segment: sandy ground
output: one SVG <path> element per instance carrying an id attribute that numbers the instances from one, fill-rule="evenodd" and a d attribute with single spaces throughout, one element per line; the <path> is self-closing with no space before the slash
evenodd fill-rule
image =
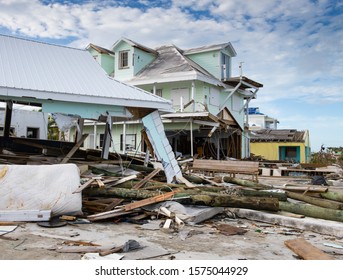
<path id="1" fill-rule="evenodd" d="M 241 259 L 252 260 L 294 260 L 298 258 L 295 253 L 285 246 L 284 241 L 301 237 L 332 257 L 338 260 L 343 260 L 343 249 L 327 246 L 328 243 L 343 246 L 343 239 L 334 236 L 324 235 L 313 232 L 242 219 L 233 219 L 224 213 L 195 226 L 185 225 L 180 231 L 162 231 L 158 226 L 161 220 L 150 221 L 149 227 L 125 222 L 114 223 L 110 222 L 99 222 L 88 224 L 70 224 L 60 227 L 51 228 L 43 227 L 35 223 L 22 223 L 15 230 L 0 237 L 0 260 L 79 260 L 84 257 L 84 253 L 57 253 L 58 248 L 66 247 L 66 241 L 81 241 L 90 242 L 101 245 L 112 245 L 119 246 L 130 240 L 136 240 L 143 247 L 142 249 L 120 254 L 123 260 L 136 259 L 166 259 L 187 260 L 191 259 L 228 260 L 237 260 Z M 227 224 L 247 231 L 243 234 L 231 235 L 227 236 L 217 230 L 218 224 Z M 261 182 L 274 184 L 282 182 L 274 178 L 260 179 Z"/>

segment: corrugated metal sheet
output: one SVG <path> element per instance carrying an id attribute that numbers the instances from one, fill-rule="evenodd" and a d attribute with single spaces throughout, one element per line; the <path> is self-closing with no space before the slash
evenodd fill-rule
<path id="1" fill-rule="evenodd" d="M 94 103 L 98 103 L 116 105 L 124 105 L 134 107 L 144 107 L 170 110 L 171 106 L 171 102 L 137 88 L 109 78 L 101 67 L 92 57 L 88 51 L 43 43 L 8 36 L 0 35 L 0 91 L 0 95 L 11 94 L 9 89 L 24 90 L 30 90 L 31 97 L 42 99 L 47 99 L 46 93 L 58 93 L 72 95 L 76 95 L 78 102 L 83 102 L 82 96 L 90 97 L 94 97 Z M 102 97 L 101 101 L 97 101 L 97 97 Z M 7 89 L 5 92 L 1 88 Z"/>

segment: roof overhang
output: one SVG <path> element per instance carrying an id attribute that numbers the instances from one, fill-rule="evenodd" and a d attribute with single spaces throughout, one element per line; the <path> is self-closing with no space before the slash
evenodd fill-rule
<path id="1" fill-rule="evenodd" d="M 174 82 L 187 81 L 198 81 L 205 82 L 212 85 L 226 87 L 225 84 L 218 80 L 202 74 L 195 71 L 191 71 L 188 73 L 182 72 L 157 76 L 153 78 L 148 78 L 146 79 L 142 78 L 136 79 L 132 79 L 128 81 L 125 81 L 126 84 L 134 86 L 139 86 L 153 84 L 157 83 L 158 84 Z"/>
<path id="2" fill-rule="evenodd" d="M 223 80 L 224 83 L 230 85 L 234 87 L 240 83 L 241 83 L 239 89 L 244 90 L 251 88 L 255 89 L 258 88 L 262 88 L 263 86 L 263 84 L 259 83 L 244 76 L 240 76 L 242 77 L 231 77 Z"/>

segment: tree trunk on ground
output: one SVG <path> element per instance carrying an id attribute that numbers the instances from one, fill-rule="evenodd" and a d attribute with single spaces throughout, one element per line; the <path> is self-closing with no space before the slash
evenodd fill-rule
<path id="1" fill-rule="evenodd" d="M 297 214 L 304 215 L 310 217 L 328 220 L 343 222 L 343 211 L 339 210 L 329 209 L 317 206 L 310 205 L 306 204 L 298 203 L 284 202 L 280 201 L 279 204 L 280 210 L 281 210 Z"/>
<path id="2" fill-rule="evenodd" d="M 343 202 L 343 194 L 341 193 L 334 192 L 330 191 L 329 191 L 325 193 L 321 193 L 320 196 L 324 198 L 340 202 Z"/>
<path id="3" fill-rule="evenodd" d="M 338 210 L 343 210 L 343 204 L 336 201 L 332 201 L 326 200 L 322 198 L 316 198 L 301 194 L 292 192 L 286 192 L 287 196 L 290 198 L 306 202 L 310 204 L 311 204 L 325 208 L 333 209 Z"/>
<path id="4" fill-rule="evenodd" d="M 275 212 L 279 210 L 279 202 L 277 198 L 255 197 L 245 197 L 226 195 L 217 195 L 200 194 L 196 195 L 191 195 L 188 199 L 178 201 L 183 204 L 198 205 L 202 205 L 216 207 L 227 207 L 242 208 L 258 210 L 275 211 Z"/>
<path id="5" fill-rule="evenodd" d="M 223 176 L 222 178 L 219 178 L 223 181 L 227 183 L 231 183 L 247 187 L 261 190 L 266 189 L 273 189 L 273 187 L 268 185 L 263 184 L 254 182 L 254 181 L 247 180 L 236 178 L 231 177 L 227 176 Z"/>
<path id="6" fill-rule="evenodd" d="M 186 191 L 175 194 L 174 198 L 179 198 L 186 197 L 183 199 L 177 201 L 184 204 L 198 205 L 215 206 L 228 207 L 245 208 L 259 210 L 278 211 L 279 207 L 278 198 L 268 197 L 249 197 L 232 195 L 211 193 L 195 194 Z M 106 189 L 102 188 L 90 188 L 84 190 L 83 193 L 86 196 L 96 196 L 128 198 L 138 200 L 156 196 L 162 193 L 159 191 L 152 191 L 131 189 L 119 188 L 110 188 Z"/>

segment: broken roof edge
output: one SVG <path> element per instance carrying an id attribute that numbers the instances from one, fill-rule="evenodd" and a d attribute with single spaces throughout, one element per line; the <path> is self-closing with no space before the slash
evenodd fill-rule
<path id="1" fill-rule="evenodd" d="M 306 138 L 310 137 L 309 136 L 309 130 L 286 129 L 285 129 L 260 129 L 262 130 L 250 131 L 249 133 L 251 142 L 284 142 L 293 143 L 291 142 L 298 143 L 306 143 Z"/>
<path id="2" fill-rule="evenodd" d="M 110 55 L 114 55 L 116 54 L 112 51 L 100 46 L 96 45 L 92 43 L 89 43 L 87 47 L 85 49 L 87 50 L 91 48 L 92 48 L 99 52 L 100 53 L 108 54 Z"/>

